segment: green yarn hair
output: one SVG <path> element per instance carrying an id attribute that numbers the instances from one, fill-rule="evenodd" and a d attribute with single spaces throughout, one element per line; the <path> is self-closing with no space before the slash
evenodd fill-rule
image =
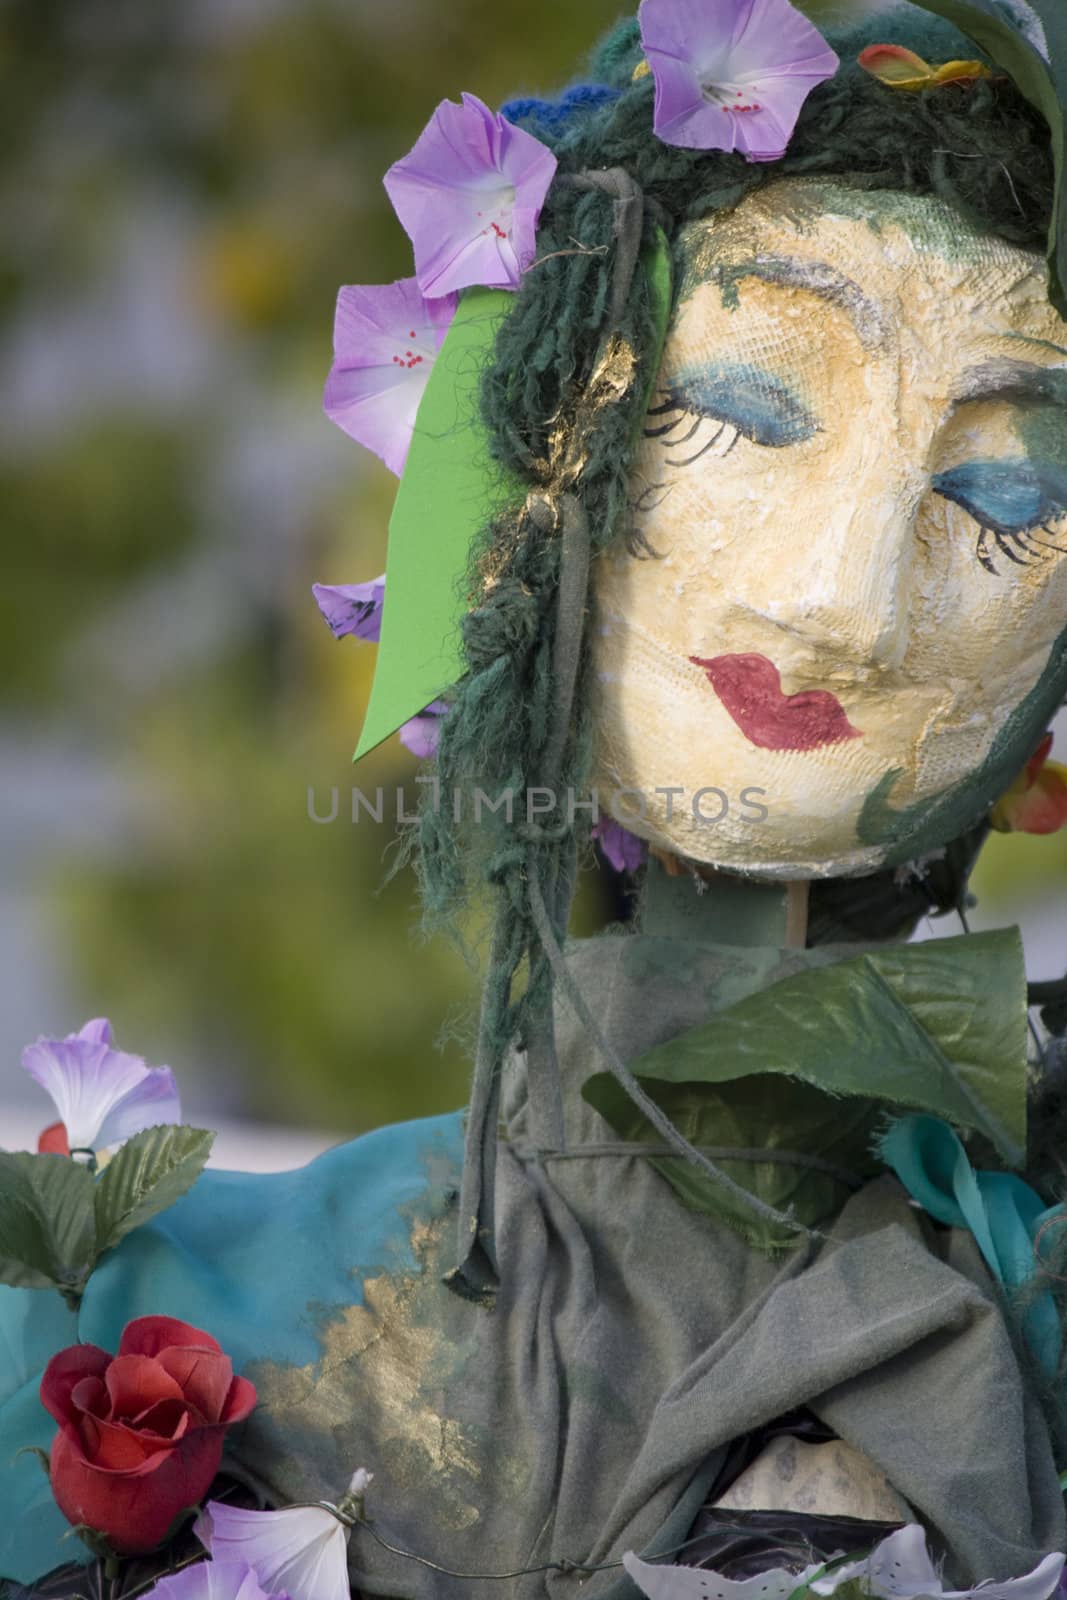
<path id="1" fill-rule="evenodd" d="M 861 187 L 937 196 L 988 233 L 1035 251 L 1043 248 L 1053 204 L 1054 179 L 1048 126 L 1006 77 L 914 95 L 890 91 L 855 64 L 864 45 L 889 39 L 936 61 L 975 57 L 976 48 L 948 23 L 900 3 L 854 27 L 824 29 L 843 66 L 808 97 L 786 154 L 774 163 L 749 163 L 738 155 L 671 148 L 652 134 L 653 81 L 632 75 L 643 58 L 636 20 L 620 24 L 592 55 L 590 79 L 555 102 L 515 101 L 504 113 L 553 149 L 560 169 L 542 213 L 536 262 L 526 274 L 483 380 L 482 409 L 496 459 L 530 486 L 527 508 L 485 530 L 476 547 L 468 591 L 476 598 L 462 625 L 466 669 L 443 727 L 438 762 L 441 795 L 515 792 L 515 813 L 485 811 L 472 827 L 447 804 L 424 809 L 419 830 L 420 874 L 428 918 L 448 924 L 474 891 L 488 888 L 496 903 L 495 933 L 487 976 L 471 1115 L 473 1142 L 490 1160 L 500 1065 L 513 1041 L 546 1060 L 546 1083 L 553 1067 L 551 1000 L 553 981 L 567 982 L 560 965 L 579 849 L 589 834 L 589 814 L 557 812 L 528 821 L 520 800 L 532 788 L 582 793 L 588 786 L 592 745 L 586 628 L 559 599 L 565 536 L 548 511 L 560 430 L 575 426 L 590 375 L 613 335 L 636 352 L 637 370 L 619 403 L 602 407 L 572 492 L 593 556 L 617 541 L 635 542 L 627 477 L 659 351 L 645 275 L 626 271 L 617 200 L 590 179 L 621 168 L 644 194 L 644 243 L 660 225 L 672 239 L 689 220 L 733 207 L 762 184 L 784 176 L 845 177 Z M 958 904 L 985 829 L 980 826 L 953 845 L 939 878 L 899 885 L 893 872 L 814 887 L 811 939 L 886 937 L 908 932 L 923 912 Z M 466 1244 L 480 1261 L 457 1287 L 473 1293 L 492 1284 L 491 1176 L 482 1170 L 480 1202 L 469 1192 L 464 1205 Z M 574 683 L 560 688 L 561 654 Z"/>

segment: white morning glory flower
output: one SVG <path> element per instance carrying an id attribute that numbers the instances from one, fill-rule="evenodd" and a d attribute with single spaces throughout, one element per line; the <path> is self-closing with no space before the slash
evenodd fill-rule
<path id="1" fill-rule="evenodd" d="M 194 1526 L 194 1533 L 215 1560 L 247 1563 L 255 1572 L 263 1589 L 271 1594 L 283 1593 L 293 1600 L 350 1600 L 347 1560 L 347 1546 L 353 1518 L 358 1512 L 372 1475 L 363 1469 L 355 1473 L 346 1493 L 334 1511 L 321 1506 L 294 1506 L 271 1512 L 238 1509 L 216 1501 L 209 1502 Z"/>
<path id="2" fill-rule="evenodd" d="M 927 1550 L 924 1530 L 917 1524 L 910 1524 L 890 1535 L 875 1548 L 868 1557 L 844 1565 L 812 1583 L 812 1590 L 818 1595 L 831 1595 L 837 1586 L 854 1578 L 860 1579 L 871 1594 L 882 1600 L 913 1600 L 920 1596 L 935 1600 L 1008 1600 L 1047 1600 L 1057 1587 L 1064 1568 L 1065 1556 L 1059 1553 L 1048 1554 L 1029 1574 L 1001 1582 L 983 1582 L 970 1589 L 957 1590 L 945 1589 Z"/>
<path id="3" fill-rule="evenodd" d="M 743 1580 L 729 1580 L 708 1569 L 644 1562 L 630 1552 L 622 1558 L 627 1572 L 649 1600 L 788 1600 L 789 1595 L 806 1587 L 813 1595 L 831 1596 L 841 1584 L 858 1579 L 866 1592 L 877 1600 L 1035 1600 L 1047 1600 L 1057 1588 L 1065 1563 L 1064 1554 L 1049 1554 L 1027 1575 L 1001 1582 L 986 1582 L 965 1590 L 945 1590 L 927 1550 L 924 1529 L 912 1523 L 885 1538 L 867 1557 L 838 1565 L 827 1573 L 822 1566 L 808 1566 L 800 1574 L 777 1569 Z"/>
<path id="4" fill-rule="evenodd" d="M 61 1039 L 42 1038 L 22 1051 L 22 1066 L 54 1100 L 68 1151 L 96 1151 L 120 1144 L 148 1127 L 181 1122 L 180 1102 L 173 1076 L 168 1067 L 149 1068 L 143 1059 L 112 1048 L 110 1024 L 103 1018 L 90 1021 L 78 1032 Z M 54 1141 L 48 1148 L 61 1150 L 63 1145 Z"/>

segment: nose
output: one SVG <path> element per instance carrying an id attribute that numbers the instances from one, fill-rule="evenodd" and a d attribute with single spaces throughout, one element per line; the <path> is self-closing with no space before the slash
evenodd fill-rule
<path id="1" fill-rule="evenodd" d="M 751 585 L 752 567 L 746 572 L 745 593 L 735 595 L 746 611 L 776 631 L 776 659 L 785 670 L 818 657 L 829 673 L 847 675 L 898 668 L 908 648 L 910 588 L 914 565 L 917 516 L 923 493 L 922 475 L 905 470 L 889 473 L 882 458 L 848 482 L 827 486 L 824 499 L 793 512 L 783 540 L 766 557 L 763 582 Z"/>

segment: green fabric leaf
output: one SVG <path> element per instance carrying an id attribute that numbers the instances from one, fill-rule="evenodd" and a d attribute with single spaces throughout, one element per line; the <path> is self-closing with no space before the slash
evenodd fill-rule
<path id="1" fill-rule="evenodd" d="M 492 456 L 480 412 L 480 382 L 492 356 L 499 325 L 515 303 L 511 292 L 478 288 L 465 291 L 427 383 L 390 523 L 381 639 L 369 706 L 354 758 L 358 760 L 450 688 L 464 670 L 460 626 L 469 605 L 466 586 L 472 542 L 497 514 L 524 501 L 527 485 L 503 472 Z M 642 254 L 658 342 L 648 379 L 649 393 L 655 383 L 672 304 L 672 260 L 666 234 L 657 227 L 652 245 Z"/>
<path id="2" fill-rule="evenodd" d="M 1022 949 L 1016 929 L 880 950 L 781 980 L 638 1058 L 631 1070 L 692 1143 L 713 1147 L 731 1176 L 780 1210 L 794 1204 L 801 1220 L 816 1222 L 844 1198 L 839 1176 L 759 1158 L 759 1151 L 796 1151 L 864 1177 L 873 1170 L 865 1156 L 875 1124 L 888 1108 L 925 1111 L 988 1138 L 1009 1165 L 1021 1164 L 1025 1142 L 1026 1002 Z M 747 1231 L 759 1220 L 741 1215 L 719 1188 L 678 1157 L 656 1162 L 689 1206 L 724 1213 Z M 656 1137 L 609 1074 L 596 1074 L 583 1087 L 583 1095 L 624 1138 L 643 1141 Z M 796 1080 L 785 1092 L 769 1079 L 774 1073 Z M 786 1241 L 769 1230 L 762 1239 L 773 1247 Z M 749 1152 L 749 1156 L 722 1157 L 723 1149 Z"/>
<path id="3" fill-rule="evenodd" d="M 873 1099 L 842 1100 L 802 1082 L 789 1085 L 787 1120 L 776 1121 L 768 1114 L 776 1099 L 776 1087 L 762 1074 L 723 1084 L 661 1082 L 641 1075 L 642 1086 L 690 1142 L 705 1152 L 730 1178 L 765 1203 L 813 1228 L 834 1214 L 853 1191 L 884 1168 L 870 1152 L 885 1110 Z M 688 1208 L 719 1215 L 759 1249 L 775 1253 L 796 1243 L 796 1231 L 762 1217 L 678 1155 L 648 1157 Z M 640 1144 L 660 1138 L 610 1074 L 599 1074 L 585 1085 L 582 1093 L 622 1138 Z"/>
<path id="4" fill-rule="evenodd" d="M 189 1127 L 170 1125 L 149 1129 L 130 1138 L 110 1161 L 95 1188 L 95 1216 L 99 1253 L 114 1246 L 127 1234 L 170 1206 L 193 1185 L 208 1161 L 215 1134 Z"/>
<path id="5" fill-rule="evenodd" d="M 1067 5 L 1064 0 L 969 0 L 913 0 L 921 8 L 948 19 L 970 38 L 1013 80 L 1020 91 L 1045 117 L 1051 132 L 1056 175 L 1056 188 L 1049 242 L 1049 295 L 1060 315 L 1067 317 L 1067 129 Z M 1043 32 L 1050 60 L 1046 61 L 1037 45 L 1029 39 L 1022 22 L 1028 11 Z"/>
<path id="6" fill-rule="evenodd" d="M 499 326 L 515 301 L 508 291 L 477 288 L 464 293 L 433 368 L 418 413 L 413 439 L 390 521 L 382 630 L 370 702 L 354 759 L 360 759 L 446 690 L 463 671 L 459 622 L 469 605 L 464 591 L 471 549 L 475 537 L 503 507 L 522 502 L 526 489 L 516 480 L 508 481 L 492 459 L 479 408 L 480 377 L 490 361 Z"/>
<path id="7" fill-rule="evenodd" d="M 656 225 L 651 243 L 642 254 L 642 267 L 646 277 L 654 326 L 654 359 L 650 362 L 645 391 L 645 400 L 638 426 L 639 430 L 645 426 L 644 415 L 648 411 L 658 377 L 673 304 L 674 269 L 669 241 L 662 227 Z"/>
<path id="8" fill-rule="evenodd" d="M 95 1259 L 95 1229 L 93 1217 L 94 1180 L 86 1167 L 63 1156 L 0 1152 L 0 1282 L 19 1287 L 72 1289 L 83 1283 Z"/>

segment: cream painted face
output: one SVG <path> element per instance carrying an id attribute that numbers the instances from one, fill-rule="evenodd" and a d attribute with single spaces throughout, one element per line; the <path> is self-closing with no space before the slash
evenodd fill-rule
<path id="1" fill-rule="evenodd" d="M 682 241 L 679 298 L 631 483 L 638 530 L 649 553 L 605 555 L 595 572 L 595 667 L 601 732 L 595 781 L 601 804 L 643 837 L 697 861 L 769 875 L 820 876 L 873 870 L 886 858 L 886 841 L 871 836 L 869 800 L 881 787 L 897 813 L 933 800 L 978 772 L 1010 714 L 1037 684 L 1067 615 L 1067 486 L 1067 327 L 1047 301 L 1043 260 L 972 230 L 939 201 L 790 179 L 747 199 L 730 215 L 693 224 Z"/>

